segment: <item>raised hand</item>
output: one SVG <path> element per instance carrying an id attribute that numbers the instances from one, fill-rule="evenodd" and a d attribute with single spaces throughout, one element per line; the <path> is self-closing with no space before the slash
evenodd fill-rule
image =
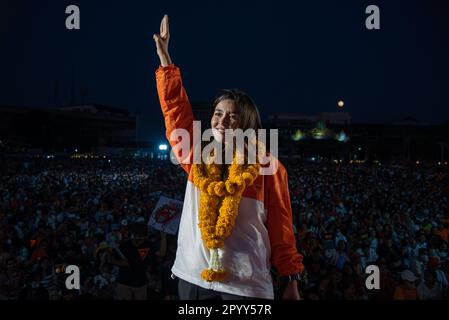
<path id="1" fill-rule="evenodd" d="M 172 63 L 168 50 L 168 46 L 170 37 L 169 26 L 169 20 L 168 15 L 164 15 L 164 16 L 161 22 L 160 29 L 160 34 L 153 34 L 153 38 L 156 44 L 157 49 L 157 53 L 159 57 L 161 66 L 165 67 Z"/>

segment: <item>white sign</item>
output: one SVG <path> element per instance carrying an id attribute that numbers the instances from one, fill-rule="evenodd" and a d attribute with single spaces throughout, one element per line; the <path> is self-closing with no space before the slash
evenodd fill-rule
<path id="1" fill-rule="evenodd" d="M 183 202 L 173 199 L 161 196 L 154 209 L 150 217 L 148 224 L 151 227 L 157 230 L 163 231 L 167 233 L 175 235 L 178 229 L 182 210 Z"/>

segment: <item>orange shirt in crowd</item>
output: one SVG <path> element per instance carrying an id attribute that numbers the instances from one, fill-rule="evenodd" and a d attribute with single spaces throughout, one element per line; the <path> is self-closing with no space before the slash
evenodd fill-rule
<path id="1" fill-rule="evenodd" d="M 394 300 L 419 300 L 417 289 L 414 287 L 409 287 L 405 285 L 402 284 L 397 286 L 396 287 L 394 294 Z"/>

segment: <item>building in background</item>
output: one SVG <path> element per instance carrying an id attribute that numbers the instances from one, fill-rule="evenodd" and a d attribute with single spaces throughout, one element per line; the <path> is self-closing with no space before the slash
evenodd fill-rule
<path id="1" fill-rule="evenodd" d="M 136 146 L 136 120 L 134 116 L 130 115 L 127 109 L 98 105 L 81 105 L 76 106 L 53 108 L 32 108 L 0 107 L 0 139 L 4 144 L 14 147 L 20 147 L 28 149 L 41 149 L 47 152 L 53 152 L 64 151 L 70 148 L 75 148 L 81 151 L 99 153 L 109 148 L 130 147 Z"/>
<path id="2" fill-rule="evenodd" d="M 317 123 L 321 122 L 327 125 L 331 125 L 335 124 L 340 125 L 349 125 L 351 122 L 351 118 L 348 112 L 323 112 L 316 115 L 307 115 L 287 113 L 268 115 L 266 123 L 268 127 L 289 127 L 293 128 L 298 127 L 312 127 Z"/>
<path id="3" fill-rule="evenodd" d="M 289 114 L 274 114 L 269 116 L 264 124 L 264 128 L 275 128 L 279 130 L 279 157 L 290 158 L 317 159 L 319 158 L 364 161 L 406 161 L 410 162 L 421 161 L 428 161 L 444 163 L 448 161 L 449 155 L 449 123 L 431 124 L 422 122 L 410 117 L 403 118 L 387 123 L 352 123 L 350 115 L 345 112 L 322 113 L 312 116 Z"/>
<path id="4" fill-rule="evenodd" d="M 446 163 L 449 157 L 449 123 L 434 124 L 424 123 L 409 117 L 386 123 L 352 123 L 350 114 L 343 112 L 312 115 L 276 114 L 268 116 L 262 125 L 267 129 L 278 129 L 279 141 L 279 158 L 323 159 L 369 161 L 426 161 Z M 169 158 L 170 149 L 163 126 L 153 140 L 138 141 L 136 137 L 137 125 L 136 117 L 130 114 L 127 109 L 97 105 L 81 105 L 55 108 L 32 108 L 0 107 L 0 152 L 5 153 L 11 151 L 19 152 L 54 153 L 63 152 L 67 155 L 76 154 L 147 156 L 151 158 Z M 210 103 L 192 103 L 195 120 L 201 120 L 203 130 L 209 127 L 211 114 Z"/>

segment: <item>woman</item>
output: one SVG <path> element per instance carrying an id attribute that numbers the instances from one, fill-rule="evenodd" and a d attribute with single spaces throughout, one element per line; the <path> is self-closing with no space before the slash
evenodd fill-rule
<path id="1" fill-rule="evenodd" d="M 297 283 L 303 270 L 302 257 L 297 251 L 292 226 L 292 218 L 286 169 L 272 156 L 268 154 L 270 161 L 276 162 L 277 171 L 270 175 L 262 175 L 260 160 L 252 164 L 244 154 L 243 159 L 235 152 L 231 164 L 218 164 L 204 161 L 199 164 L 192 164 L 193 152 L 192 144 L 193 126 L 193 115 L 191 106 L 181 80 L 180 69 L 173 64 L 168 51 L 170 35 L 169 31 L 168 16 L 164 16 L 161 23 L 160 34 L 153 35 L 161 65 L 156 72 L 157 88 L 162 111 L 165 121 L 167 137 L 178 160 L 189 176 L 185 196 L 179 231 L 177 253 L 172 272 L 179 280 L 179 295 L 181 299 L 249 299 L 253 298 L 274 299 L 273 284 L 270 271 L 272 264 L 287 281 L 283 295 L 283 299 L 300 299 Z M 245 129 L 259 130 L 261 126 L 258 110 L 251 98 L 238 90 L 227 90 L 214 101 L 210 123 L 215 141 L 225 145 L 224 149 L 236 142 L 227 135 L 228 130 Z M 172 134 L 176 129 L 182 129 L 190 134 L 188 140 Z M 183 145 L 189 145 L 188 153 L 183 152 Z M 208 154 L 217 157 L 219 152 Z"/>

